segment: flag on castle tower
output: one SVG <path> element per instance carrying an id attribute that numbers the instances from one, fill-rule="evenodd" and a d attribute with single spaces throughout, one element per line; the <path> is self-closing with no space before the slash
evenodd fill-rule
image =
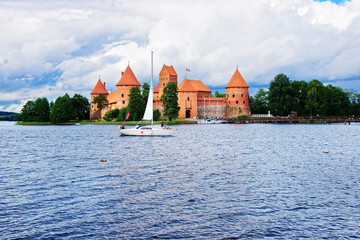
<path id="1" fill-rule="evenodd" d="M 190 69 L 186 68 L 186 71 L 189 72 L 190 72 Z"/>

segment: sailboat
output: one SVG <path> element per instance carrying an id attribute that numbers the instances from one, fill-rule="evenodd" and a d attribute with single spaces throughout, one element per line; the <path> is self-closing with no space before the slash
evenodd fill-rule
<path id="1" fill-rule="evenodd" d="M 170 136 L 174 134 L 175 130 L 176 129 L 172 129 L 169 127 L 155 127 L 153 124 L 153 50 L 151 53 L 151 78 L 149 94 L 147 103 L 144 115 L 142 119 L 143 120 L 149 120 L 151 121 L 151 125 L 138 125 L 138 124 L 133 128 L 121 128 L 120 130 L 120 134 L 126 136 Z"/>

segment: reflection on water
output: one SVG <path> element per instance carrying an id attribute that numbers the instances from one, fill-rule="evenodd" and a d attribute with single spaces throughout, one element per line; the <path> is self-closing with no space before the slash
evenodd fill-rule
<path id="1" fill-rule="evenodd" d="M 360 182 L 360 125 L 355 124 L 307 125 L 254 124 L 238 125 L 206 125 L 174 126 L 178 129 L 174 137 L 120 137 L 116 126 L 15 126 L 11 123 L 0 122 L 0 238 L 13 238 L 36 239 L 42 238 L 69 239 L 94 239 L 105 238 L 124 239 L 179 238 L 196 239 L 278 238 L 351 238 L 360 237 L 360 203 L 359 198 Z M 108 162 L 99 162 L 104 158 Z"/>

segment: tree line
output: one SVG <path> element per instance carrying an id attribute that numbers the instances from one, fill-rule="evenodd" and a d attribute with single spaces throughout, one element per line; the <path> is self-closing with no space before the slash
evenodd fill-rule
<path id="1" fill-rule="evenodd" d="M 339 87 L 336 87 L 330 84 L 326 85 L 316 79 L 311 80 L 310 82 L 293 80 L 292 82 L 285 74 L 278 74 L 270 83 L 269 90 L 259 89 L 255 95 L 250 97 L 250 106 L 252 114 L 263 114 L 269 111 L 274 115 L 286 116 L 291 114 L 293 112 L 297 112 L 297 116 L 360 116 L 360 94 L 353 92 L 348 92 Z"/>
<path id="2" fill-rule="evenodd" d="M 114 109 L 106 112 L 103 118 L 104 120 L 109 121 L 115 120 L 118 121 L 138 121 L 142 120 L 145 110 L 148 99 L 150 88 L 149 83 L 144 83 L 142 86 L 142 91 L 137 87 L 131 87 L 129 97 L 129 102 L 127 106 L 120 109 Z M 163 114 L 168 117 L 170 121 L 177 118 L 180 108 L 178 104 L 177 86 L 174 82 L 170 82 L 163 88 L 163 93 L 160 100 L 163 104 L 164 110 Z M 109 103 L 106 98 L 102 93 L 97 96 L 93 98 L 93 103 L 97 104 L 97 109 L 100 111 L 105 108 L 107 108 Z M 153 113 L 153 118 L 156 122 L 160 117 L 161 113 L 157 108 Z"/>
<path id="3" fill-rule="evenodd" d="M 72 121 L 88 120 L 90 112 L 90 105 L 89 100 L 85 97 L 79 94 L 75 94 L 71 99 L 67 93 L 63 96 L 59 96 L 54 102 L 52 101 L 49 103 L 48 99 L 44 97 L 42 98 L 38 98 L 34 101 L 28 101 L 22 108 L 20 114 L 16 116 L 16 121 L 31 122 L 50 122 L 55 124 L 60 123 L 66 123 Z"/>
<path id="4" fill-rule="evenodd" d="M 0 121 L 14 121 L 15 117 L 17 114 L 18 113 L 12 112 L 8 112 L 0 111 Z"/>

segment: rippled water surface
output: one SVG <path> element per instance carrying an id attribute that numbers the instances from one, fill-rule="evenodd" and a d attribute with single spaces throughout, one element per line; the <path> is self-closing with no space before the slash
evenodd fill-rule
<path id="1" fill-rule="evenodd" d="M 174 137 L 119 137 L 117 126 L 16 126 L 12 123 L 0 122 L 0 239 L 7 239 L 226 239 L 259 238 L 293 239 L 306 238 L 360 238 L 360 124 L 308 125 L 252 124 L 240 125 L 202 125 L 176 126 L 177 131 Z"/>

